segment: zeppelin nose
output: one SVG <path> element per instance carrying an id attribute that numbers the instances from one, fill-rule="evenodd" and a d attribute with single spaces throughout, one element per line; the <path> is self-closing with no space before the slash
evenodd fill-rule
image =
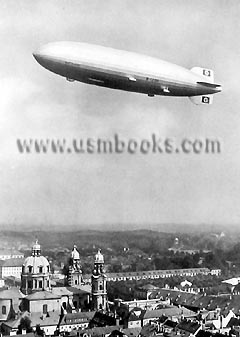
<path id="1" fill-rule="evenodd" d="M 52 65 L 58 61 L 58 51 L 56 48 L 55 44 L 50 44 L 52 43 L 45 45 L 44 45 L 37 50 L 33 52 L 33 56 L 38 63 L 42 66 L 49 70 L 51 70 Z"/>
<path id="2" fill-rule="evenodd" d="M 38 63 L 43 66 L 44 66 L 46 62 L 48 57 L 48 53 L 45 52 L 43 48 L 38 49 L 37 51 L 33 52 L 33 56 Z"/>
<path id="3" fill-rule="evenodd" d="M 39 51 L 35 51 L 37 52 L 33 52 L 33 54 L 32 54 L 34 58 L 35 58 L 37 62 L 41 64 L 41 58 L 43 57 Z"/>
<path id="4" fill-rule="evenodd" d="M 48 70 L 65 77 L 67 77 L 65 64 L 67 52 L 67 48 L 65 47 L 65 43 L 61 42 L 52 42 L 54 43 L 49 43 L 42 46 L 37 50 L 33 52 L 33 56 L 38 63 L 43 67 Z"/>
<path id="5" fill-rule="evenodd" d="M 52 54 L 51 46 L 46 45 L 39 48 L 39 49 L 33 52 L 33 56 L 37 62 L 43 66 L 43 67 L 46 66 L 46 62 L 51 58 Z"/>

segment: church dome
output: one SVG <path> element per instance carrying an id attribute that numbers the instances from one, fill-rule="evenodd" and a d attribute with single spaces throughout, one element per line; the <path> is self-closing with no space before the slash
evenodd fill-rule
<path id="1" fill-rule="evenodd" d="M 23 264 L 23 268 L 22 272 L 25 274 L 45 274 L 50 272 L 50 266 L 48 261 L 45 257 L 41 255 L 41 248 L 40 244 L 36 241 L 32 248 L 32 255 L 26 258 Z"/>
<path id="2" fill-rule="evenodd" d="M 104 258 L 102 253 L 101 255 L 101 251 L 100 248 L 95 256 L 95 263 L 102 263 L 103 265 L 104 261 Z"/>

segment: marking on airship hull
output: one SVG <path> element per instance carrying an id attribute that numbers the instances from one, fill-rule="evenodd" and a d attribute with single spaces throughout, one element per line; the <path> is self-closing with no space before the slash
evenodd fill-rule
<path id="1" fill-rule="evenodd" d="M 206 96 L 202 96 L 202 103 L 209 104 L 210 104 L 210 98 Z"/>
<path id="2" fill-rule="evenodd" d="M 99 79 L 92 78 L 88 78 L 88 80 L 98 83 L 100 83 L 104 84 L 104 81 Z"/>

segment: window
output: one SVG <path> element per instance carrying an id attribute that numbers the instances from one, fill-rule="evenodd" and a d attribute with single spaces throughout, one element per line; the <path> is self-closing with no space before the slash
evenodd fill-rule
<path id="1" fill-rule="evenodd" d="M 39 266 L 39 273 L 42 273 L 43 271 L 43 267 L 41 266 Z"/>
<path id="2" fill-rule="evenodd" d="M 37 288 L 37 280 L 35 280 L 35 288 Z"/>
<path id="3" fill-rule="evenodd" d="M 32 289 L 32 284 L 33 286 L 32 281 L 28 281 L 28 283 L 27 284 L 29 289 Z"/>
<path id="4" fill-rule="evenodd" d="M 48 307 L 47 309 L 47 304 L 44 304 L 43 307 L 43 314 L 47 314 L 48 310 L 47 311 Z"/>
<path id="5" fill-rule="evenodd" d="M 43 283 L 40 279 L 39 284 L 39 288 L 42 288 L 43 287 Z"/>
<path id="6" fill-rule="evenodd" d="M 33 273 L 32 272 L 33 267 L 32 266 L 28 266 L 29 272 L 29 273 Z"/>
<path id="7" fill-rule="evenodd" d="M 5 315 L 6 315 L 6 306 L 2 306 L 2 314 Z"/>

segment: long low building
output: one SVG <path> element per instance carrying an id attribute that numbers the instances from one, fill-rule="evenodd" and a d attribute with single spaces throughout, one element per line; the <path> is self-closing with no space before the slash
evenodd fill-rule
<path id="1" fill-rule="evenodd" d="M 24 258 L 24 254 L 19 251 L 10 249 L 0 249 L 0 260 L 4 260 L 16 258 L 22 258 L 20 259 Z"/>
<path id="2" fill-rule="evenodd" d="M 188 269 L 183 269 L 161 270 L 142 271 L 132 272 L 128 272 L 110 273 L 106 273 L 107 281 L 120 281 L 135 280 L 152 279 L 167 278 L 175 276 L 195 276 L 201 274 L 201 275 L 205 275 L 212 274 L 211 270 L 207 268 L 190 268 Z M 91 282 L 91 275 L 87 273 L 84 277 L 84 281 L 87 282 Z"/>
<path id="3" fill-rule="evenodd" d="M 0 260 L 0 277 L 2 278 L 6 277 L 13 276 L 21 280 L 22 266 L 24 262 L 24 258 L 8 258 L 10 259 Z"/>

